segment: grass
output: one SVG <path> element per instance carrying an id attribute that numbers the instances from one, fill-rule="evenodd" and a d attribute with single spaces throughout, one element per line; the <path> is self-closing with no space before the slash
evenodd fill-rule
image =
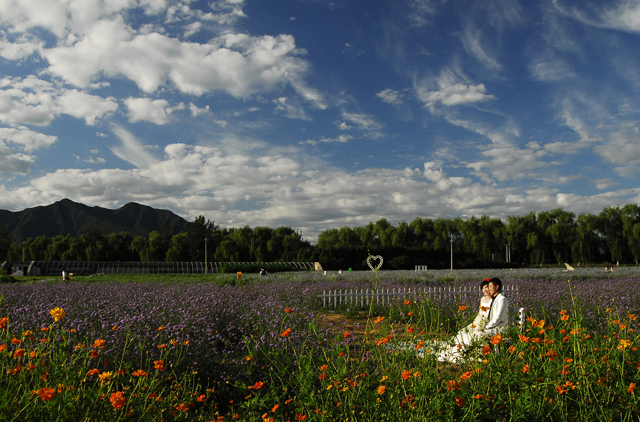
<path id="1" fill-rule="evenodd" d="M 420 282 L 406 274 L 351 274 L 330 278 L 311 273 L 274 274 L 265 279 L 255 275 L 243 275 L 241 288 L 234 275 L 183 276 L 111 276 L 89 277 L 68 282 L 56 280 L 0 285 L 3 314 L 0 318 L 0 420 L 54 421 L 99 420 L 157 421 L 162 420 L 316 421 L 451 420 L 639 420 L 639 405 L 635 389 L 640 369 L 638 346 L 639 306 L 633 274 L 591 273 L 567 283 L 567 272 L 534 279 L 530 273 L 502 276 L 506 284 L 519 284 L 521 297 L 509 300 L 527 306 L 530 317 L 523 332 L 512 327 L 508 335 L 487 341 L 461 365 L 439 364 L 430 350 L 432 340 L 446 338 L 473 318 L 476 297 L 464 302 L 408 301 L 381 308 L 345 309 L 334 315 L 321 308 L 316 294 L 328 286 L 361 283 L 377 286 Z M 454 278 L 450 283 L 467 283 L 467 277 Z M 435 279 L 423 283 L 443 283 Z"/>

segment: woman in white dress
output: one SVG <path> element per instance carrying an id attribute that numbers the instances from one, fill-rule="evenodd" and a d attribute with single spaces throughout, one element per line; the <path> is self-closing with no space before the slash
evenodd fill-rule
<path id="1" fill-rule="evenodd" d="M 489 321 L 489 317 L 493 298 L 490 292 L 489 283 L 493 280 L 486 279 L 481 282 L 480 287 L 484 294 L 480 300 L 479 310 L 473 322 L 461 330 L 447 342 L 441 343 L 441 349 L 438 353 L 437 358 L 439 362 L 456 362 L 462 358 L 466 347 L 473 344 L 480 338 L 485 337 L 484 332 L 486 326 Z"/>

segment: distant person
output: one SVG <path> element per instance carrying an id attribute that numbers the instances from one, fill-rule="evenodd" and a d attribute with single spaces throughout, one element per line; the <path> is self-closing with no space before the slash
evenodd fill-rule
<path id="1" fill-rule="evenodd" d="M 265 276 L 267 275 L 267 271 L 263 268 L 261 268 L 260 272 L 260 276 Z"/>
<path id="2" fill-rule="evenodd" d="M 338 274 L 341 275 L 343 274 L 343 271 L 340 269 L 339 268 Z"/>
<path id="3" fill-rule="evenodd" d="M 63 267 L 62 272 L 62 277 L 64 281 L 66 281 L 70 280 L 70 276 L 65 267 L 64 269 Z"/>

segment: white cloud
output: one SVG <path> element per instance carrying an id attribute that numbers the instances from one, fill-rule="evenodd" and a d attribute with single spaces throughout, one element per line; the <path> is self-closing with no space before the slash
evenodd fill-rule
<path id="1" fill-rule="evenodd" d="M 353 136 L 345 134 L 344 134 L 334 138 L 322 138 L 318 140 L 308 140 L 300 142 L 300 144 L 307 144 L 315 146 L 315 145 L 323 143 L 345 143 L 353 139 Z"/>
<path id="2" fill-rule="evenodd" d="M 492 71 L 499 71 L 502 67 L 498 60 L 495 57 L 496 53 L 488 51 L 487 46 L 482 44 L 482 33 L 472 24 L 467 24 L 462 35 L 462 43 L 466 51 L 480 63 L 488 69 Z"/>
<path id="3" fill-rule="evenodd" d="M 147 168 L 156 162 L 155 158 L 147 152 L 142 143 L 129 132 L 120 126 L 113 125 L 113 131 L 120 140 L 122 144 L 110 147 L 111 150 L 115 155 L 139 168 Z"/>
<path id="4" fill-rule="evenodd" d="M 57 141 L 57 137 L 44 134 L 32 131 L 25 127 L 19 126 L 12 128 L 0 128 L 0 140 L 11 143 L 21 145 L 24 150 L 31 151 L 48 147 Z"/>
<path id="5" fill-rule="evenodd" d="M 124 100 L 126 106 L 128 110 L 128 120 L 132 123 L 141 121 L 145 121 L 153 123 L 157 125 L 165 125 L 169 123 L 173 120 L 172 113 L 176 110 L 184 109 L 184 104 L 180 103 L 174 107 L 170 107 L 169 101 L 163 99 L 155 100 L 147 98 L 131 98 L 131 97 Z"/>
<path id="6" fill-rule="evenodd" d="M 553 3 L 558 11 L 565 15 L 577 20 L 585 24 L 598 27 L 614 29 L 630 32 L 640 32 L 640 5 L 636 1 L 628 0 L 612 3 L 596 1 L 577 2 L 577 6 L 564 5 L 565 2 L 560 0 L 553 0 Z"/>
<path id="7" fill-rule="evenodd" d="M 5 172 L 24 174 L 28 174 L 35 163 L 35 157 L 26 154 L 15 152 L 15 150 L 6 145 L 4 142 L 0 142 L 0 173 Z"/>
<path id="8" fill-rule="evenodd" d="M 29 125 L 48 126 L 59 114 L 66 114 L 78 118 L 84 119 L 87 125 L 94 125 L 98 119 L 116 111 L 118 106 L 112 97 L 104 98 L 79 91 L 60 88 L 51 83 L 32 76 L 22 79 L 16 78 L 12 79 L 8 78 L 0 80 L 0 110 L 0 122 L 11 125 L 22 124 Z"/>
<path id="9" fill-rule="evenodd" d="M 394 105 L 399 105 L 404 102 L 405 94 L 399 91 L 391 89 L 386 89 L 377 93 L 376 97 L 380 98 L 383 102 L 388 103 Z"/>
<path id="10" fill-rule="evenodd" d="M 358 113 L 346 112 L 342 112 L 342 118 L 354 125 L 360 130 L 369 131 L 374 131 L 379 129 L 383 126 L 375 120 L 372 116 L 366 114 Z"/>
<path id="11" fill-rule="evenodd" d="M 450 69 L 445 69 L 437 79 L 432 80 L 426 79 L 416 85 L 415 88 L 418 98 L 428 107 L 433 109 L 439 104 L 445 106 L 452 106 L 469 104 L 496 99 L 493 95 L 487 94 L 485 84 L 472 84 L 467 82 L 458 74 Z"/>

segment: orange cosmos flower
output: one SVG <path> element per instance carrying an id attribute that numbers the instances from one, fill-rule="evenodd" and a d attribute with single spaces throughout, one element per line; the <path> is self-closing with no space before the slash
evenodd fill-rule
<path id="1" fill-rule="evenodd" d="M 126 399 L 123 392 L 114 392 L 116 393 L 112 393 L 109 399 L 112 405 L 115 409 L 119 409 L 125 406 L 126 404 Z"/>
<path id="2" fill-rule="evenodd" d="M 0 319 L 0 329 L 6 329 L 8 325 L 9 321 L 10 320 L 6 317 L 4 317 Z"/>
<path id="3" fill-rule="evenodd" d="M 420 349 L 424 347 L 424 342 L 421 341 L 417 341 L 419 342 L 415 345 L 415 349 L 419 350 Z"/>
<path id="4" fill-rule="evenodd" d="M 140 377 L 144 377 L 148 376 L 148 372 L 141 370 L 143 369 L 138 369 L 132 373 L 132 376 Z"/>
<path id="5" fill-rule="evenodd" d="M 3 344 L 1 345 L 0 346 L 0 352 L 4 351 L 6 347 L 7 346 Z"/>
<path id="6" fill-rule="evenodd" d="M 42 401 L 50 401 L 55 395 L 55 388 L 45 387 L 35 391 L 34 392 L 37 396 L 41 398 Z"/>
<path id="7" fill-rule="evenodd" d="M 412 316 L 413 314 L 413 312 L 409 312 L 408 311 L 407 316 Z"/>
<path id="8" fill-rule="evenodd" d="M 279 409 L 279 404 L 275 404 L 277 405 L 274 405 L 271 411 L 272 411 L 272 413 L 277 411 L 278 407 Z"/>
<path id="9" fill-rule="evenodd" d="M 465 402 L 464 398 L 455 398 L 456 403 L 459 407 L 463 407 L 465 406 Z"/>
<path id="10" fill-rule="evenodd" d="M 186 412 L 190 409 L 189 405 L 188 405 L 185 403 L 181 403 L 180 405 L 176 406 L 175 405 L 175 409 L 179 411 Z"/>
<path id="11" fill-rule="evenodd" d="M 404 380 L 406 380 L 410 378 L 412 374 L 411 371 L 409 371 L 405 369 L 405 370 L 402 371 L 401 376 Z"/>
<path id="12" fill-rule="evenodd" d="M 631 382 L 627 390 L 629 392 L 632 394 L 634 394 L 634 390 L 636 385 L 636 383 Z"/>
<path id="13" fill-rule="evenodd" d="M 415 328 L 413 327 L 408 327 L 407 329 L 407 333 L 412 334 L 416 333 L 415 332 Z"/>
<path id="14" fill-rule="evenodd" d="M 112 379 L 113 375 L 113 373 L 109 371 L 106 371 L 99 374 L 98 377 L 101 381 L 108 381 Z"/>
<path id="15" fill-rule="evenodd" d="M 285 312 L 287 313 L 291 313 L 294 311 L 290 308 L 285 308 Z"/>
<path id="16" fill-rule="evenodd" d="M 377 345 L 379 346 L 380 345 L 385 344 L 389 342 L 389 338 L 388 337 L 384 337 L 382 338 L 377 341 Z"/>
<path id="17" fill-rule="evenodd" d="M 488 355 L 490 353 L 490 349 L 489 345 L 484 345 L 482 349 L 482 354 L 484 355 Z"/>
<path id="18" fill-rule="evenodd" d="M 457 381 L 453 380 L 449 380 L 447 384 L 447 391 L 451 391 L 453 390 L 460 389 L 460 386 Z"/>
<path id="19" fill-rule="evenodd" d="M 93 346 L 95 348 L 101 348 L 103 349 L 107 346 L 104 346 L 105 342 L 106 341 L 102 339 L 98 339 L 94 341 Z"/>
<path id="20" fill-rule="evenodd" d="M 469 379 L 473 374 L 473 373 L 469 371 L 465 371 L 461 376 L 460 379 L 463 380 Z"/>
<path id="21" fill-rule="evenodd" d="M 52 309 L 51 309 L 49 313 L 53 317 L 54 321 L 54 322 L 58 322 L 66 316 L 66 312 L 61 308 L 60 307 L 56 307 Z"/>
<path id="22" fill-rule="evenodd" d="M 25 349 L 21 348 L 16 350 L 15 349 L 13 356 L 17 358 L 19 358 L 23 357 L 25 353 Z"/>
<path id="23" fill-rule="evenodd" d="M 378 395 L 381 395 L 385 393 L 386 389 L 386 387 L 381 385 L 381 386 L 378 387 L 377 390 Z"/>
<path id="24" fill-rule="evenodd" d="M 164 366 L 164 362 L 161 360 L 158 360 L 154 361 L 154 369 L 156 369 L 160 371 L 162 371 L 165 369 Z"/>
<path id="25" fill-rule="evenodd" d="M 96 374 L 99 374 L 99 369 L 95 368 L 90 370 L 89 370 L 87 374 L 87 376 L 92 376 Z"/>
<path id="26" fill-rule="evenodd" d="M 625 348 L 631 346 L 632 342 L 632 341 L 625 339 L 621 339 L 619 340 L 620 344 L 618 347 L 620 349 Z"/>
<path id="27" fill-rule="evenodd" d="M 288 328 L 284 330 L 280 335 L 280 336 L 284 338 L 285 337 L 289 336 L 292 331 L 290 328 Z"/>
<path id="28" fill-rule="evenodd" d="M 459 306 L 458 310 L 462 312 L 467 310 L 469 308 L 465 305 L 459 305 Z"/>
<path id="29" fill-rule="evenodd" d="M 297 421 L 305 421 L 307 417 L 307 416 L 301 413 L 298 413 L 297 417 Z"/>
<path id="30" fill-rule="evenodd" d="M 529 366 L 530 365 L 527 364 L 523 365 L 522 371 L 523 373 L 527 373 L 529 370 Z"/>
<path id="31" fill-rule="evenodd" d="M 500 344 L 503 340 L 503 338 L 501 334 L 497 334 L 491 337 L 491 343 L 495 345 L 496 345 Z"/>
<path id="32" fill-rule="evenodd" d="M 410 300 L 406 300 L 402 303 L 405 305 L 410 305 L 411 303 L 411 301 Z"/>
<path id="33" fill-rule="evenodd" d="M 246 387 L 249 389 L 259 389 L 263 387 L 264 385 L 264 383 L 260 381 L 258 381 L 252 386 Z"/>
<path id="34" fill-rule="evenodd" d="M 21 340 L 20 340 L 15 337 L 14 336 L 11 340 L 11 343 L 17 345 L 19 345 L 21 342 Z"/>
<path id="35" fill-rule="evenodd" d="M 352 333 L 350 332 L 344 332 L 343 337 L 346 338 L 351 337 L 352 335 Z"/>

